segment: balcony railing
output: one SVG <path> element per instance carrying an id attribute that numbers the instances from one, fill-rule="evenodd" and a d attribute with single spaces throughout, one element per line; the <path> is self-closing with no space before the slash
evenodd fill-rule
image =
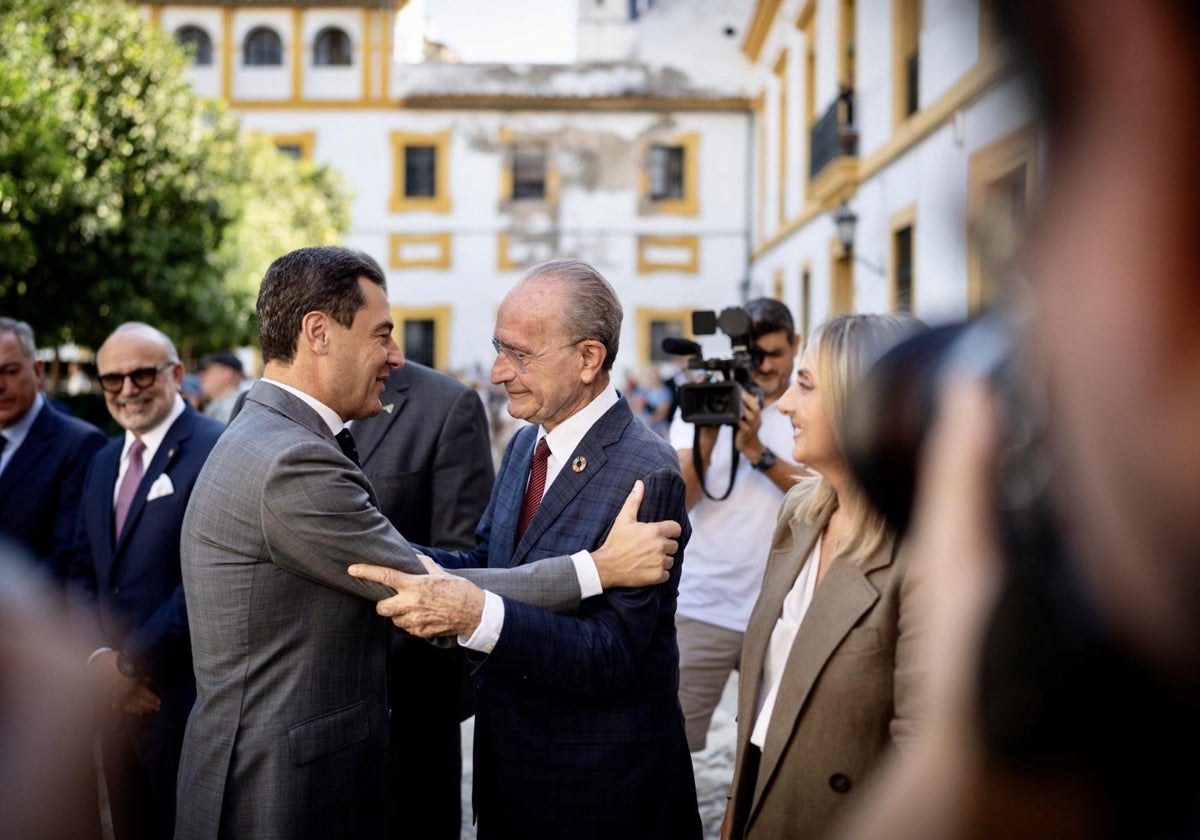
<path id="1" fill-rule="evenodd" d="M 854 105 L 853 90 L 844 90 L 821 118 L 813 124 L 810 134 L 810 181 L 815 179 L 827 166 L 841 156 L 857 156 L 858 134 L 854 122 Z"/>

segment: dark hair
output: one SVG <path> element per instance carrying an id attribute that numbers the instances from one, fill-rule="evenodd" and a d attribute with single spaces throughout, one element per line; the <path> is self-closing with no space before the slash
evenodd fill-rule
<path id="1" fill-rule="evenodd" d="M 355 315 L 367 302 L 357 281 L 364 278 L 386 290 L 386 283 L 382 269 L 376 261 L 364 253 L 341 247 L 310 247 L 293 251 L 275 260 L 267 270 L 262 281 L 257 300 L 260 343 L 264 363 L 274 361 L 291 362 L 295 354 L 303 317 L 314 310 L 325 313 L 347 329 L 352 325 Z"/>
<path id="2" fill-rule="evenodd" d="M 519 282 L 552 277 L 567 283 L 567 293 L 564 299 L 562 317 L 562 328 L 573 341 L 592 339 L 600 341 L 607 351 L 602 370 L 611 371 L 618 351 L 623 311 L 614 289 L 596 269 L 587 263 L 576 259 L 556 259 L 532 267 L 522 275 Z"/>
<path id="3" fill-rule="evenodd" d="M 790 311 L 782 302 L 772 298 L 760 297 L 747 302 L 743 308 L 751 320 L 750 334 L 752 339 L 781 330 L 785 331 L 789 342 L 793 340 L 795 336 L 794 320 Z"/>

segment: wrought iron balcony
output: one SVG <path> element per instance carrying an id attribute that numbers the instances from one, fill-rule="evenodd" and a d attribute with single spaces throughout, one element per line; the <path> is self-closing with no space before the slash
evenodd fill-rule
<path id="1" fill-rule="evenodd" d="M 813 124 L 810 133 L 810 181 L 815 180 L 826 167 L 841 156 L 857 157 L 858 133 L 854 121 L 854 99 L 852 90 L 845 89 L 831 105 L 824 115 Z"/>

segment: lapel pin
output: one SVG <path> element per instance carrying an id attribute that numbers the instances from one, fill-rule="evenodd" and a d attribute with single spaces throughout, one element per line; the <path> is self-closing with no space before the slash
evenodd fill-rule
<path id="1" fill-rule="evenodd" d="M 382 406 L 382 410 L 389 415 L 393 412 L 394 408 L 394 404 L 390 403 Z"/>
<path id="2" fill-rule="evenodd" d="M 580 456 L 574 459 L 571 464 L 571 469 L 576 473 L 580 473 L 584 471 L 587 465 L 586 457 Z"/>

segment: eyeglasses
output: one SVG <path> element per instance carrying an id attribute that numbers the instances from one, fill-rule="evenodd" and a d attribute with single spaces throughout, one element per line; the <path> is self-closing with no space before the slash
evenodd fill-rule
<path id="1" fill-rule="evenodd" d="M 109 393 L 119 393 L 122 389 L 126 378 L 130 379 L 135 387 L 140 389 L 148 387 L 153 384 L 159 373 L 177 363 L 171 361 L 167 361 L 155 367 L 140 368 L 127 373 L 111 373 L 100 375 L 98 380 L 103 390 Z"/>
<path id="2" fill-rule="evenodd" d="M 525 373 L 527 364 L 554 351 L 577 345 L 587 339 L 580 339 L 565 345 L 548 349 L 539 353 L 522 353 L 503 344 L 494 337 L 491 341 L 493 347 L 498 355 L 503 354 L 519 372 Z"/>

